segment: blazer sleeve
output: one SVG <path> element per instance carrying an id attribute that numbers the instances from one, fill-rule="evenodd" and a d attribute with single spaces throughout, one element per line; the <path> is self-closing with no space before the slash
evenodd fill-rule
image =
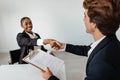
<path id="1" fill-rule="evenodd" d="M 25 37 L 27 36 L 22 33 L 18 33 L 17 38 L 18 45 L 21 47 L 24 46 L 33 46 L 37 45 L 37 39 L 39 38 L 33 39 L 32 39 L 28 37 Z"/>
<path id="2" fill-rule="evenodd" d="M 41 50 L 45 51 L 45 52 L 49 51 L 43 47 L 45 46 L 41 46 Z"/>
<path id="3" fill-rule="evenodd" d="M 47 80 L 61 80 L 56 77 L 57 76 L 52 76 Z"/>
<path id="4" fill-rule="evenodd" d="M 90 44 L 89 46 L 79 45 L 66 44 L 66 50 L 65 51 L 78 55 L 87 56 L 87 54 L 90 48 Z"/>

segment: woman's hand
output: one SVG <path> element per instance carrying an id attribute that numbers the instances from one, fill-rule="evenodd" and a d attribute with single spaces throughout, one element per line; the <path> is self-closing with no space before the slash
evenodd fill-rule
<path id="1" fill-rule="evenodd" d="M 65 44 L 55 40 L 56 41 L 52 41 L 51 48 L 54 48 L 52 49 L 57 50 L 64 49 L 65 45 Z"/>
<path id="2" fill-rule="evenodd" d="M 53 39 L 46 39 L 42 42 L 46 45 L 46 44 L 50 44 L 51 48 L 55 49 L 56 50 L 63 49 L 65 45 L 65 44 Z"/>

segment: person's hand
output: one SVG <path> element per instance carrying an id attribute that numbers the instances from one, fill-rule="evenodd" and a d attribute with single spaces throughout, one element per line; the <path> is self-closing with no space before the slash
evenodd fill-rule
<path id="1" fill-rule="evenodd" d="M 65 45 L 65 44 L 55 40 L 53 41 L 52 41 L 50 45 L 52 46 L 50 47 L 56 50 L 63 49 Z"/>
<path id="2" fill-rule="evenodd" d="M 44 45 L 52 43 L 50 42 L 52 41 L 56 41 L 53 39 L 44 39 L 43 42 Z"/>
<path id="3" fill-rule="evenodd" d="M 42 77 L 46 80 L 47 80 L 53 75 L 49 68 L 47 67 L 45 71 L 41 70 L 40 70 Z"/>
<path id="4" fill-rule="evenodd" d="M 53 39 L 46 39 L 42 42 L 46 45 L 46 44 L 50 44 L 51 48 L 55 49 L 56 50 L 63 49 L 65 45 L 65 44 L 60 42 Z"/>

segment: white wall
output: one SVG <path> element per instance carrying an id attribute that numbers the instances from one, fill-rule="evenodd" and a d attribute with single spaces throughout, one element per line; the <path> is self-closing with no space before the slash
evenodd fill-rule
<path id="1" fill-rule="evenodd" d="M 88 44 L 93 41 L 92 37 L 88 34 L 85 32 L 85 28 L 83 20 L 84 8 L 83 10 L 82 4 L 83 0 L 0 0 L 0 52 L 8 51 L 14 49 L 19 48 L 16 41 L 16 36 L 18 32 L 22 32 L 22 29 L 20 25 L 20 20 L 23 16 L 27 16 L 31 18 L 33 23 L 33 31 L 38 33 L 39 34 L 40 34 L 43 39 L 48 38 L 53 38 L 58 40 L 64 42 L 75 44 Z M 117 34 L 120 40 L 120 29 L 117 33 Z"/>

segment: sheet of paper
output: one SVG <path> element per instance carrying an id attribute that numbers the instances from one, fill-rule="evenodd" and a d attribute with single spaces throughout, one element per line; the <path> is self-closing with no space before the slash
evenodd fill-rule
<path id="1" fill-rule="evenodd" d="M 61 67 L 62 68 L 64 64 L 64 61 L 60 59 L 45 52 L 41 50 L 38 50 L 36 51 L 29 52 L 31 53 L 26 57 L 23 59 L 23 60 L 33 64 L 34 65 L 38 67 L 43 69 L 44 70 L 47 68 L 45 67 L 49 67 L 49 68 L 55 76 L 59 71 Z"/>

